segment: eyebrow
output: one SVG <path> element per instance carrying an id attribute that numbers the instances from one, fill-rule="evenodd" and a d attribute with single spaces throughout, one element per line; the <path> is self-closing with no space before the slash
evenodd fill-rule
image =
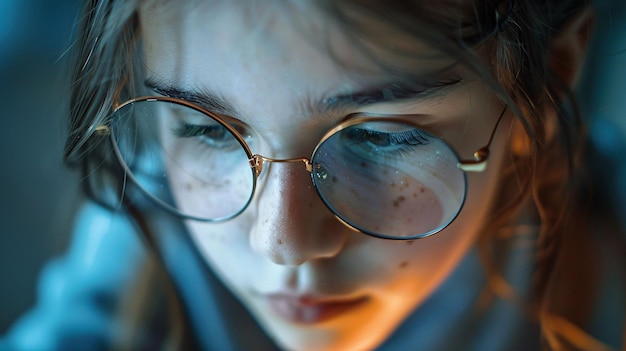
<path id="1" fill-rule="evenodd" d="M 301 102 L 301 108 L 314 116 L 343 112 L 379 103 L 407 101 L 422 101 L 444 96 L 450 89 L 460 85 L 465 81 L 459 77 L 454 76 L 443 80 L 431 81 L 404 80 L 400 82 L 372 86 L 359 91 L 333 95 L 316 100 L 309 96 Z M 168 83 L 147 78 L 144 85 L 156 93 L 165 96 L 188 101 L 216 114 L 234 117 L 241 115 L 240 111 L 223 96 L 208 89 L 188 88 L 176 87 Z"/>
<path id="2" fill-rule="evenodd" d="M 227 99 L 218 94 L 205 89 L 189 88 L 191 89 L 184 89 L 176 87 L 167 83 L 151 79 L 147 79 L 144 83 L 146 87 L 161 95 L 182 100 L 193 103 L 209 111 L 219 115 L 224 115 L 233 117 L 238 115 L 237 109 L 227 101 Z"/>
<path id="3" fill-rule="evenodd" d="M 350 92 L 345 94 L 341 94 L 326 98 L 312 104 L 310 109 L 319 113 L 329 112 L 331 110 L 338 110 L 359 108 L 379 103 L 384 103 L 410 101 L 423 101 L 445 96 L 448 91 L 452 88 L 460 85 L 464 82 L 460 77 L 451 77 L 446 79 L 434 81 L 422 80 L 404 80 L 400 82 L 376 85 L 356 92 Z"/>

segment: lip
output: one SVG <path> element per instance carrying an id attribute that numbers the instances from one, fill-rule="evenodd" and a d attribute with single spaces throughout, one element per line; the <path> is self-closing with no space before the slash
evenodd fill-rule
<path id="1" fill-rule="evenodd" d="M 320 297 L 304 295 L 276 294 L 264 295 L 266 302 L 270 310 L 282 318 L 288 321 L 299 324 L 318 324 L 333 319 L 358 308 L 367 302 L 369 298 L 365 296 L 357 297 Z"/>

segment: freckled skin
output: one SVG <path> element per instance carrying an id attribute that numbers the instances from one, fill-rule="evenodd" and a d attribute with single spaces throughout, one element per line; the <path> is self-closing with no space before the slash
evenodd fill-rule
<path id="1" fill-rule="evenodd" d="M 404 185 L 399 188 L 395 188 L 394 192 L 389 191 L 389 196 L 392 197 L 392 206 L 388 206 L 386 215 L 394 226 L 389 228 L 389 232 L 402 232 L 411 235 L 410 233 L 420 233 L 428 231 L 439 226 L 444 219 L 444 215 L 442 206 L 438 197 L 432 190 L 422 196 L 408 201 L 404 194 L 410 193 L 412 189 L 421 187 L 420 182 L 413 180 L 411 181 L 405 180 Z"/>
<path id="2" fill-rule="evenodd" d="M 356 222 L 364 228 L 385 233 L 395 233 L 399 236 L 408 236 L 427 232 L 439 226 L 445 220 L 443 208 L 437 194 L 419 181 L 398 172 L 393 177 L 388 174 L 383 178 L 388 186 L 373 184 L 369 174 L 355 174 L 350 178 L 332 183 L 332 190 L 324 194 L 331 203 L 336 205 L 337 211 L 344 214 L 347 220 Z M 376 186 L 386 188 L 386 191 L 373 192 L 371 188 Z M 407 194 L 419 194 L 417 198 Z M 319 187 L 324 187 L 323 182 Z M 332 168 L 332 164 L 327 167 Z"/>

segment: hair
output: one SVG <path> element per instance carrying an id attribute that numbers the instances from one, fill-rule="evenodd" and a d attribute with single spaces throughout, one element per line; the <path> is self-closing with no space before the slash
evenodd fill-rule
<path id="1" fill-rule="evenodd" d="M 377 38 L 359 23 L 362 16 L 368 16 L 397 29 L 402 33 L 424 40 L 448 55 L 457 57 L 471 69 L 479 73 L 518 118 L 528 137 L 512 147 L 511 162 L 504 171 L 511 175 L 506 194 L 495 207 L 477 242 L 489 277 L 489 290 L 516 302 L 517 298 L 502 278 L 499 266 L 505 258 L 498 254 L 503 244 L 502 235 L 528 224 L 515 222 L 530 202 L 536 226 L 536 268 L 532 301 L 523 303 L 523 309 L 540 323 L 545 347 L 552 349 L 563 349 L 569 344 L 583 349 L 599 346 L 593 339 L 588 338 L 566 319 L 558 317 L 552 312 L 554 298 L 561 280 L 557 280 L 568 247 L 579 250 L 571 230 L 574 225 L 571 215 L 581 180 L 579 167 L 584 145 L 584 131 L 571 90 L 550 67 L 548 53 L 551 41 L 569 18 L 589 5 L 583 0 L 536 0 L 514 1 L 490 0 L 448 0 L 435 3 L 423 1 L 323 1 L 316 5 L 356 38 Z M 141 35 L 136 13 L 138 1 L 91 0 L 86 2 L 76 46 L 76 64 L 71 88 L 69 136 L 66 143 L 65 156 L 67 162 L 80 168 L 87 179 L 85 189 L 95 200 L 102 200 L 100 187 L 108 186 L 120 190 L 123 186 L 123 170 L 107 156 L 112 153 L 111 146 L 97 131 L 97 126 L 106 124 L 114 104 L 117 89 L 125 82 L 122 94 L 131 96 L 139 91 L 137 78 L 141 76 Z M 377 46 L 385 49 L 385 38 L 378 38 Z M 143 232 L 150 244 L 150 233 Z M 157 244 L 151 244 L 153 250 L 158 251 Z"/>

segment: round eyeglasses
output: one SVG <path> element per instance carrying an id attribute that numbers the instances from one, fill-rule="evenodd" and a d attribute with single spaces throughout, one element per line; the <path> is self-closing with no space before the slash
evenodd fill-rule
<path id="1" fill-rule="evenodd" d="M 450 224 L 457 216 L 464 204 L 467 186 L 466 171 L 484 171 L 489 153 L 489 148 L 506 108 L 502 111 L 486 145 L 474 153 L 474 160 L 460 160 L 456 152 L 442 139 L 424 130 L 405 116 L 376 116 L 359 113 L 351 115 L 324 135 L 309 158 L 274 159 L 252 153 L 255 142 L 242 122 L 228 117 L 221 117 L 189 102 L 169 97 L 149 96 L 130 100 L 116 107 L 108 124 L 96 128 L 102 134 L 110 134 L 115 151 L 128 176 L 153 200 L 165 209 L 186 219 L 210 222 L 226 221 L 240 215 L 251 203 L 265 162 L 302 162 L 311 175 L 312 182 L 322 201 L 342 223 L 359 232 L 386 239 L 417 239 L 437 233 Z"/>

